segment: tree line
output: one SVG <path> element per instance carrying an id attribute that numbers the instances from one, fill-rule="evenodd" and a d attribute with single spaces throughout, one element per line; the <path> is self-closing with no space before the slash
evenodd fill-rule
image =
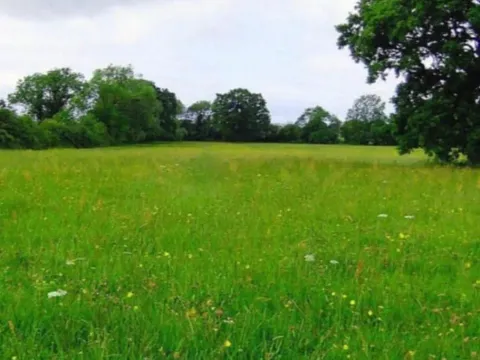
<path id="1" fill-rule="evenodd" d="M 385 104 L 377 95 L 364 95 L 355 101 L 344 122 L 320 106 L 308 108 L 294 121 L 288 124 L 273 124 L 265 99 L 262 95 L 242 88 L 233 89 L 226 93 L 217 95 L 213 101 L 202 100 L 185 107 L 176 94 L 135 73 L 132 66 L 111 66 L 96 70 L 89 79 L 69 68 L 56 68 L 44 73 L 36 73 L 19 80 L 13 93 L 9 94 L 7 100 L 0 100 L 0 147 L 14 149 L 42 149 L 58 147 L 69 147 L 82 148 L 163 141 L 179 141 L 183 140 L 200 141 L 269 142 L 330 144 L 342 143 L 365 145 L 395 145 L 393 119 L 385 114 Z"/>

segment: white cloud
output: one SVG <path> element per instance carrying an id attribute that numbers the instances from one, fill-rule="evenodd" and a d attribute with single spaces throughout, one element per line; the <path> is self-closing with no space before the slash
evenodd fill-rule
<path id="1" fill-rule="evenodd" d="M 26 5 L 27 0 L 4 1 L 0 2 L 0 10 L 5 10 L 0 17 L 0 65 L 0 98 L 11 92 L 19 78 L 32 73 L 62 66 L 68 66 L 89 76 L 94 69 L 113 63 L 120 65 L 132 64 L 137 72 L 154 81 L 160 86 L 171 88 L 185 104 L 202 99 L 214 99 L 215 93 L 226 91 L 234 87 L 245 87 L 264 94 L 275 121 L 293 121 L 308 106 L 320 105 L 340 116 L 344 116 L 356 97 L 366 93 L 377 93 L 386 100 L 393 94 L 395 80 L 371 86 L 366 85 L 366 69 L 351 60 L 347 50 L 339 51 L 336 44 L 337 35 L 333 25 L 344 20 L 354 5 L 354 0 L 212 0 L 143 0 L 139 2 L 104 0 L 98 3 L 88 0 L 82 3 L 62 0 L 49 0 L 50 7 L 38 8 L 39 0 L 31 0 L 32 13 L 19 14 L 18 10 Z M 39 19 L 32 17 L 35 11 L 48 11 L 48 15 Z"/>
<path id="2" fill-rule="evenodd" d="M 133 6 L 137 4 L 152 1 L 150 0 L 84 0 L 80 1 L 74 0 L 0 0 L 0 11 L 5 14 L 22 18 L 34 19 L 38 21 L 49 20 L 56 17 L 92 15 L 99 14 L 104 10 L 116 6 Z M 173 0 L 164 0 L 168 2 Z"/>

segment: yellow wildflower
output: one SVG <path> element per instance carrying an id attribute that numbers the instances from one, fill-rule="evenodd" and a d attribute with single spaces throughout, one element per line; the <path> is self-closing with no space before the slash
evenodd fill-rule
<path id="1" fill-rule="evenodd" d="M 197 316 L 197 312 L 195 308 L 190 308 L 192 309 L 187 310 L 186 315 L 187 318 L 195 318 Z"/>

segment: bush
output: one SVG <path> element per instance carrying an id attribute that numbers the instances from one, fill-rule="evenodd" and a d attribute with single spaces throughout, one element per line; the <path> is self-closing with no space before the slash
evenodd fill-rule
<path id="1" fill-rule="evenodd" d="M 37 123 L 33 121 L 31 117 L 25 115 L 19 116 L 14 112 L 6 108 L 0 108 L 0 148 L 19 149 L 23 148 L 36 149 L 44 148 L 41 139 L 41 135 Z"/>
<path id="2" fill-rule="evenodd" d="M 74 120 L 69 122 L 65 121 L 66 119 L 60 116 L 53 119 L 46 120 L 40 125 L 44 131 L 44 140 L 47 147 L 64 147 L 87 148 L 106 145 L 108 144 L 108 137 L 105 125 L 96 120 L 94 116 L 90 115 L 85 115 L 77 121 Z"/>

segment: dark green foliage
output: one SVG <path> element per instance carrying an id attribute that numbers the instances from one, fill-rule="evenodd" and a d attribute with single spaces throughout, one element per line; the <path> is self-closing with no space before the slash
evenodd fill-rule
<path id="1" fill-rule="evenodd" d="M 301 142 L 301 139 L 302 131 L 301 127 L 295 124 L 288 124 L 281 127 L 278 133 L 278 141 L 280 142 L 291 143 L 297 143 Z"/>
<path id="2" fill-rule="evenodd" d="M 111 65 L 104 69 L 96 70 L 90 82 L 83 82 L 83 77 L 67 69 L 53 70 L 44 74 L 34 74 L 19 82 L 16 92 L 9 97 L 12 104 L 20 104 L 39 121 L 39 125 L 28 117 L 20 117 L 10 110 L 2 114 L 1 147 L 20 148 L 74 147 L 81 148 L 128 143 L 136 143 L 150 140 L 175 139 L 177 100 L 174 94 L 164 89 L 158 89 L 151 83 L 136 76 L 131 66 L 124 67 Z"/>
<path id="3" fill-rule="evenodd" d="M 61 115 L 55 117 L 52 119 L 48 119 L 40 124 L 41 134 L 45 147 L 64 147 L 87 148 L 107 145 L 107 132 L 104 124 L 91 115 L 86 115 L 82 117 L 77 121 L 70 121 Z"/>
<path id="4" fill-rule="evenodd" d="M 93 103 L 92 108 L 87 112 L 105 125 L 109 137 L 108 142 L 113 144 L 136 143 L 146 141 L 149 135 L 153 137 L 162 134 L 160 115 L 164 105 L 159 102 L 157 92 L 150 82 L 135 77 L 131 68 L 110 67 L 102 70 L 97 70 L 89 86 L 90 90 L 84 103 Z M 176 107 L 176 99 L 173 106 Z"/>
<path id="5" fill-rule="evenodd" d="M 185 106 L 182 102 L 181 100 L 177 99 L 177 115 L 181 115 L 182 114 L 186 111 L 186 107 Z"/>
<path id="6" fill-rule="evenodd" d="M 357 145 L 395 145 L 396 143 L 393 134 L 393 125 L 390 119 L 385 115 L 385 104 L 378 95 L 362 95 L 355 101 L 353 107 L 348 111 L 346 120 L 341 129 L 341 133 L 345 143 Z"/>
<path id="7" fill-rule="evenodd" d="M 38 73 L 28 76 L 18 82 L 16 91 L 9 96 L 9 100 L 11 104 L 20 105 L 36 120 L 40 122 L 44 120 L 52 117 L 62 110 L 66 108 L 76 93 L 80 91 L 84 85 L 84 80 L 83 75 L 73 72 L 70 68 L 53 69 L 44 74 Z"/>
<path id="8" fill-rule="evenodd" d="M 157 117 L 157 127 L 162 130 L 157 137 L 150 139 L 153 140 L 173 140 L 176 138 L 177 124 L 177 115 L 183 111 L 183 105 L 177 98 L 175 94 L 167 89 L 159 88 L 152 84 L 155 90 L 156 98 L 160 105 Z"/>
<path id="9" fill-rule="evenodd" d="M 371 142 L 372 140 L 373 145 L 396 145 L 397 143 L 394 134 L 394 125 L 391 119 L 386 118 L 383 120 L 379 119 L 372 122 L 370 124 Z"/>
<path id="10" fill-rule="evenodd" d="M 270 124 L 267 131 L 264 141 L 267 142 L 271 142 L 276 143 L 274 142 L 279 142 L 279 135 L 282 128 L 282 126 L 277 124 Z"/>
<path id="11" fill-rule="evenodd" d="M 355 145 L 368 145 L 370 142 L 370 124 L 363 122 L 359 120 L 347 120 L 342 126 L 341 131 L 341 135 L 345 143 Z"/>
<path id="12" fill-rule="evenodd" d="M 224 94 L 217 94 L 216 98 L 212 106 L 214 124 L 218 129 L 223 140 L 232 141 L 258 141 L 265 140 L 268 133 L 270 122 L 270 114 L 265 101 L 261 94 L 252 93 L 246 89 L 238 88 L 230 91 Z"/>
<path id="13" fill-rule="evenodd" d="M 218 139 L 218 132 L 213 123 L 212 104 L 208 101 L 198 101 L 191 105 L 186 110 L 185 108 L 181 116 L 181 127 L 185 129 L 186 133 L 186 139 L 198 141 L 207 140 L 214 140 Z"/>
<path id="14" fill-rule="evenodd" d="M 40 149 L 58 147 L 84 148 L 158 141 L 250 141 L 329 144 L 340 143 L 342 134 L 348 143 L 369 144 L 392 144 L 392 121 L 372 121 L 366 135 L 354 127 L 355 123 L 347 121 L 343 126 L 339 119 L 321 107 L 307 108 L 295 124 L 272 124 L 269 111 L 263 96 L 241 88 L 234 89 L 224 94 L 217 94 L 214 103 L 204 100 L 196 102 L 187 107 L 168 88 L 163 88 L 135 73 L 132 66 L 110 66 L 95 70 L 90 80 L 84 81 L 83 76 L 68 69 L 55 69 L 43 74 L 34 74 L 21 80 L 15 92 L 9 96 L 11 103 L 0 100 L 0 147 Z M 28 115 L 19 116 L 10 105 L 22 105 Z M 479 144 L 472 142 L 469 146 L 473 150 Z"/>
<path id="15" fill-rule="evenodd" d="M 0 148 L 13 148 L 18 147 L 17 140 L 16 136 L 18 132 L 18 120 L 17 115 L 13 112 L 5 108 L 0 108 Z"/>
<path id="16" fill-rule="evenodd" d="M 40 134 L 37 123 L 35 123 L 28 115 L 19 116 L 12 110 L 5 108 L 0 108 L 0 148 L 16 149 L 25 148 L 37 149 L 42 147 Z"/>
<path id="17" fill-rule="evenodd" d="M 401 153 L 407 153 L 418 146 L 441 161 L 450 162 L 457 160 L 461 154 L 466 155 L 470 163 L 477 165 L 480 161 L 479 149 L 480 109 L 480 7 L 479 1 L 465 0 L 423 0 L 411 1 L 389 0 L 380 1 L 358 0 L 354 12 L 350 14 L 345 24 L 338 25 L 337 29 L 340 34 L 338 41 L 339 48 L 348 47 L 355 61 L 365 63 L 369 72 L 368 80 L 371 84 L 379 78 L 384 78 L 390 69 L 404 78 L 393 99 L 396 109 L 396 114 L 394 119 L 395 131 Z"/>
<path id="18" fill-rule="evenodd" d="M 340 129 L 341 123 L 337 117 L 331 114 L 318 105 L 317 107 L 306 109 L 304 113 L 300 116 L 295 124 L 301 128 L 301 140 L 306 143 L 327 144 L 334 144 L 339 142 Z"/>
<path id="19" fill-rule="evenodd" d="M 372 94 L 363 95 L 357 99 L 354 103 L 353 107 L 348 111 L 346 120 L 357 120 L 362 122 L 371 123 L 375 121 L 385 121 L 387 117 L 385 113 L 385 108 L 386 106 L 379 96 Z"/>

